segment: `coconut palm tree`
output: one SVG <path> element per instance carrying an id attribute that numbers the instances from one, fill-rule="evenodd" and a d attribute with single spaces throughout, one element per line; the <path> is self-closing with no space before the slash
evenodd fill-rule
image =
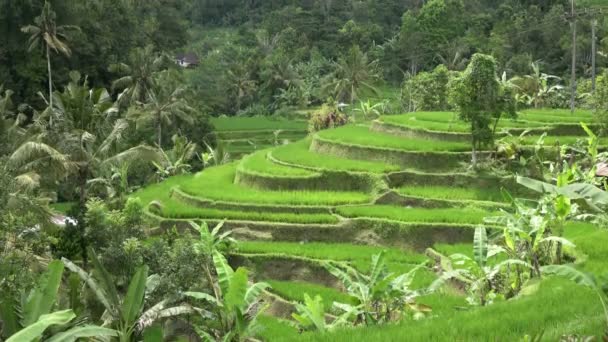
<path id="1" fill-rule="evenodd" d="M 236 102 L 235 112 L 240 111 L 244 100 L 245 100 L 255 91 L 256 87 L 256 81 L 252 79 L 251 72 L 247 70 L 243 67 L 237 66 L 227 71 L 227 78 L 229 86 L 228 90 Z"/>
<path id="2" fill-rule="evenodd" d="M 353 46 L 348 53 L 340 58 L 334 64 L 334 71 L 330 74 L 325 86 L 326 89 L 333 93 L 334 97 L 340 101 L 348 101 L 352 105 L 359 96 L 361 91 L 367 90 L 378 94 L 378 90 L 372 84 L 381 78 L 378 69 L 378 60 L 370 61 L 367 54 L 362 52 L 358 46 Z"/>
<path id="3" fill-rule="evenodd" d="M 179 119 L 189 123 L 193 123 L 193 115 L 195 111 L 192 107 L 190 107 L 184 97 L 186 89 L 178 85 L 171 79 L 171 75 L 165 72 L 154 79 L 153 85 L 148 91 L 148 103 L 141 103 L 136 107 L 132 108 L 128 116 L 135 120 L 138 126 L 141 125 L 153 124 L 157 132 L 157 145 L 162 148 L 162 141 L 163 125 L 172 125 L 175 119 Z"/>
<path id="4" fill-rule="evenodd" d="M 134 102 L 147 102 L 149 91 L 154 87 L 154 76 L 159 72 L 163 70 L 168 63 L 168 57 L 163 54 L 155 52 L 153 45 L 144 48 L 136 48 L 129 54 L 129 64 L 121 63 L 110 65 L 110 71 L 122 75 L 122 76 L 114 81 L 112 85 L 112 90 L 124 90 L 119 97 L 119 102 L 127 104 Z"/>
<path id="5" fill-rule="evenodd" d="M 117 110 L 108 93 L 105 89 L 89 88 L 86 79 L 81 82 L 78 73 L 71 73 L 72 80 L 63 93 L 53 93 L 56 103 L 56 111 L 61 114 L 62 120 L 58 122 L 58 128 L 48 135 L 54 134 L 55 147 L 69 156 L 70 162 L 75 165 L 78 182 L 80 204 L 85 205 L 87 196 L 87 184 L 91 179 L 95 178 L 102 169 L 121 164 L 134 158 L 150 160 L 155 160 L 157 156 L 156 149 L 143 145 L 125 149 L 121 144 L 124 132 L 129 128 L 129 122 L 123 118 L 115 119 L 114 115 Z"/>
<path id="6" fill-rule="evenodd" d="M 69 57 L 71 55 L 71 51 L 65 40 L 67 40 L 69 31 L 79 30 L 78 26 L 66 25 L 57 25 L 56 18 L 56 14 L 53 10 L 49 1 L 46 0 L 40 15 L 34 19 L 34 25 L 28 25 L 21 28 L 22 32 L 29 34 L 29 50 L 31 51 L 43 44 L 46 50 L 47 65 L 48 73 L 49 105 L 52 109 L 53 104 L 52 93 L 53 95 L 51 61 L 51 50 Z"/>

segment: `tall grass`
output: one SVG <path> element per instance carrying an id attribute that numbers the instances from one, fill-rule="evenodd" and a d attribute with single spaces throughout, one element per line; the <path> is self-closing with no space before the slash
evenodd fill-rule
<path id="1" fill-rule="evenodd" d="M 338 214 L 350 218 L 363 217 L 394 220 L 409 223 L 442 223 L 465 224 L 479 224 L 483 222 L 484 217 L 496 215 L 497 214 L 477 208 L 472 207 L 464 208 L 450 208 L 436 209 L 416 208 L 382 205 L 371 205 L 365 206 L 340 207 L 336 210 Z"/>
<path id="2" fill-rule="evenodd" d="M 382 173 L 400 170 L 398 166 L 378 162 L 362 161 L 324 155 L 309 150 L 310 139 L 307 139 L 279 147 L 271 151 L 271 155 L 278 160 L 284 162 L 309 167 L 338 171 L 348 171 L 361 172 Z"/>
<path id="3" fill-rule="evenodd" d="M 345 329 L 340 329 L 327 334 L 306 333 L 299 336 L 295 335 L 285 336 L 276 341 L 403 341 L 405 335 L 408 341 L 521 341 L 526 334 L 533 335 L 544 331 L 544 340 L 555 341 L 565 334 L 576 334 L 597 335 L 603 331 L 602 310 L 596 295 L 587 289 L 561 279 L 552 278 L 543 281 L 535 294 L 511 301 L 501 302 L 482 308 L 470 308 L 465 311 L 455 311 L 449 315 L 417 321 L 406 320 L 399 324 Z"/>
<path id="4" fill-rule="evenodd" d="M 362 126 L 349 125 L 338 128 L 322 131 L 317 134 L 323 139 L 340 143 L 359 145 L 380 148 L 387 148 L 408 151 L 449 151 L 454 152 L 470 150 L 470 144 L 463 142 L 450 142 L 437 140 L 419 139 L 408 139 L 396 137 L 393 135 L 370 131 L 368 127 Z"/>

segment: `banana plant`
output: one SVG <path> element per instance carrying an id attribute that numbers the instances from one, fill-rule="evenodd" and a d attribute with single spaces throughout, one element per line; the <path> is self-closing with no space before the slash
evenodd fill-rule
<path id="1" fill-rule="evenodd" d="M 163 150 L 162 147 L 158 146 L 158 152 L 159 158 L 158 162 L 154 161 L 152 163 L 157 170 L 156 172 L 159 182 L 169 177 L 182 174 L 189 173 L 192 167 L 189 162 L 196 156 L 197 145 L 191 142 L 185 137 L 174 135 L 172 138 L 173 144 L 173 148 L 168 151 Z"/>
<path id="2" fill-rule="evenodd" d="M 199 158 L 203 164 L 205 168 L 213 166 L 217 166 L 225 164 L 230 162 L 230 154 L 226 150 L 224 145 L 219 141 L 216 148 L 211 147 L 206 141 L 205 146 L 207 151 L 200 153 Z"/>
<path id="3" fill-rule="evenodd" d="M 385 251 L 371 257 L 372 259 L 369 274 L 365 274 L 345 264 L 337 265 L 327 262 L 324 265 L 327 270 L 342 282 L 348 294 L 353 297 L 355 304 L 334 303 L 334 306 L 346 315 L 354 318 L 354 324 L 363 324 L 368 325 L 397 320 L 408 310 L 413 311 L 415 317 L 420 317 L 431 309 L 415 302 L 416 298 L 428 292 L 424 290 L 412 290 L 410 287 L 416 273 L 423 265 L 419 265 L 407 273 L 399 275 L 389 272 L 385 262 Z"/>
<path id="4" fill-rule="evenodd" d="M 360 104 L 360 108 L 355 109 L 355 111 L 360 112 L 364 117 L 365 118 L 376 118 L 380 116 L 381 114 L 380 109 L 383 105 L 383 103 L 378 103 L 372 104 L 372 103 L 369 99 L 365 102 L 361 101 Z"/>
<path id="5" fill-rule="evenodd" d="M 245 341 L 255 334 L 258 326 L 257 317 L 265 308 L 261 305 L 260 298 L 264 291 L 271 285 L 261 282 L 249 285 L 247 269 L 239 268 L 235 271 L 229 265 L 226 259 L 217 249 L 213 254 L 213 260 L 217 276 L 216 281 L 217 292 L 215 297 L 206 293 L 196 292 L 185 292 L 184 295 L 211 304 L 213 309 L 210 318 L 206 311 L 201 311 L 206 319 L 212 323 L 205 326 L 197 331 L 204 340 L 215 341 Z"/>
<path id="6" fill-rule="evenodd" d="M 430 287 L 431 292 L 437 290 L 443 286 L 448 280 L 455 280 L 465 285 L 469 294 L 467 299 L 470 304 L 484 306 L 493 302 L 494 299 L 499 296 L 500 280 L 501 273 L 510 267 L 517 266 L 531 268 L 530 264 L 524 261 L 516 259 L 507 259 L 494 264 L 490 263 L 491 259 L 503 252 L 503 249 L 496 246 L 489 245 L 486 229 L 483 227 L 477 227 L 474 234 L 473 249 L 473 258 L 462 254 L 453 254 L 443 262 L 444 268 L 444 272 Z"/>
<path id="7" fill-rule="evenodd" d="M 124 342 L 131 341 L 135 336 L 160 319 L 195 313 L 197 309 L 185 304 L 170 307 L 173 301 L 164 300 L 152 306 L 144 312 L 146 294 L 153 291 L 157 278 L 153 276 L 148 277 L 148 268 L 144 266 L 137 269 L 128 287 L 127 293 L 121 298 L 112 278 L 100 262 L 94 251 L 89 251 L 95 270 L 95 276 L 87 272 L 66 258 L 62 259 L 64 266 L 78 275 L 104 307 L 105 311 L 102 317 L 105 326 L 113 327 L 118 331 L 119 341 Z"/>
<path id="8" fill-rule="evenodd" d="M 306 293 L 304 295 L 304 302 L 295 304 L 296 313 L 292 313 L 292 317 L 295 321 L 294 325 L 302 331 L 316 331 L 323 332 L 331 330 L 337 327 L 344 326 L 350 324 L 349 319 L 350 314 L 348 311 L 344 314 L 336 318 L 330 323 L 327 322 L 326 317 L 326 310 L 324 306 L 322 296 L 317 295 L 313 298 Z"/>
<path id="9" fill-rule="evenodd" d="M 76 316 L 72 310 L 64 310 L 42 315 L 34 322 L 16 333 L 7 339 L 6 342 L 14 342 L 41 341 L 45 331 L 52 326 L 61 326 L 68 325 Z M 89 338 L 115 337 L 119 334 L 115 330 L 92 325 L 78 325 L 64 331 L 56 333 L 43 340 L 47 342 L 74 342 L 80 339 Z"/>
<path id="10" fill-rule="evenodd" d="M 44 341 L 65 342 L 72 342 L 80 338 L 93 337 L 108 337 L 118 335 L 115 330 L 79 323 L 68 326 L 76 317 L 72 310 L 66 310 L 50 312 L 56 305 L 58 291 L 61 283 L 64 267 L 61 261 L 56 260 L 49 263 L 47 272 L 40 277 L 35 288 L 24 298 L 20 306 L 10 298 L 0 298 L 0 319 L 3 323 L 2 335 L 7 338 L 6 342 L 40 341 L 44 337 Z M 51 326 L 59 327 L 54 335 L 45 332 Z M 67 329 L 60 330 L 60 326 L 67 326 Z"/>

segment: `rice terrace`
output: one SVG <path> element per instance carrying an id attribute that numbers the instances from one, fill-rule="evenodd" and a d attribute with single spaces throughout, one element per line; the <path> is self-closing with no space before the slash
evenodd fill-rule
<path id="1" fill-rule="evenodd" d="M 81 3 L 60 0 L 0 1 L 0 100 L 0 342 L 153 341 L 608 341 L 608 2 L 587 0 L 523 1 L 460 0 L 168 1 L 97 0 Z"/>

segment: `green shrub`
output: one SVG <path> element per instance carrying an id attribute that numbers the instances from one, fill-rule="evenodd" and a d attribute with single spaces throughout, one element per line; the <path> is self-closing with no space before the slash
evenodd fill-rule
<path id="1" fill-rule="evenodd" d="M 343 113 L 339 111 L 334 101 L 333 100 L 325 104 L 317 111 L 313 113 L 309 121 L 308 131 L 312 133 L 331 128 L 342 126 L 348 123 L 348 117 Z"/>

